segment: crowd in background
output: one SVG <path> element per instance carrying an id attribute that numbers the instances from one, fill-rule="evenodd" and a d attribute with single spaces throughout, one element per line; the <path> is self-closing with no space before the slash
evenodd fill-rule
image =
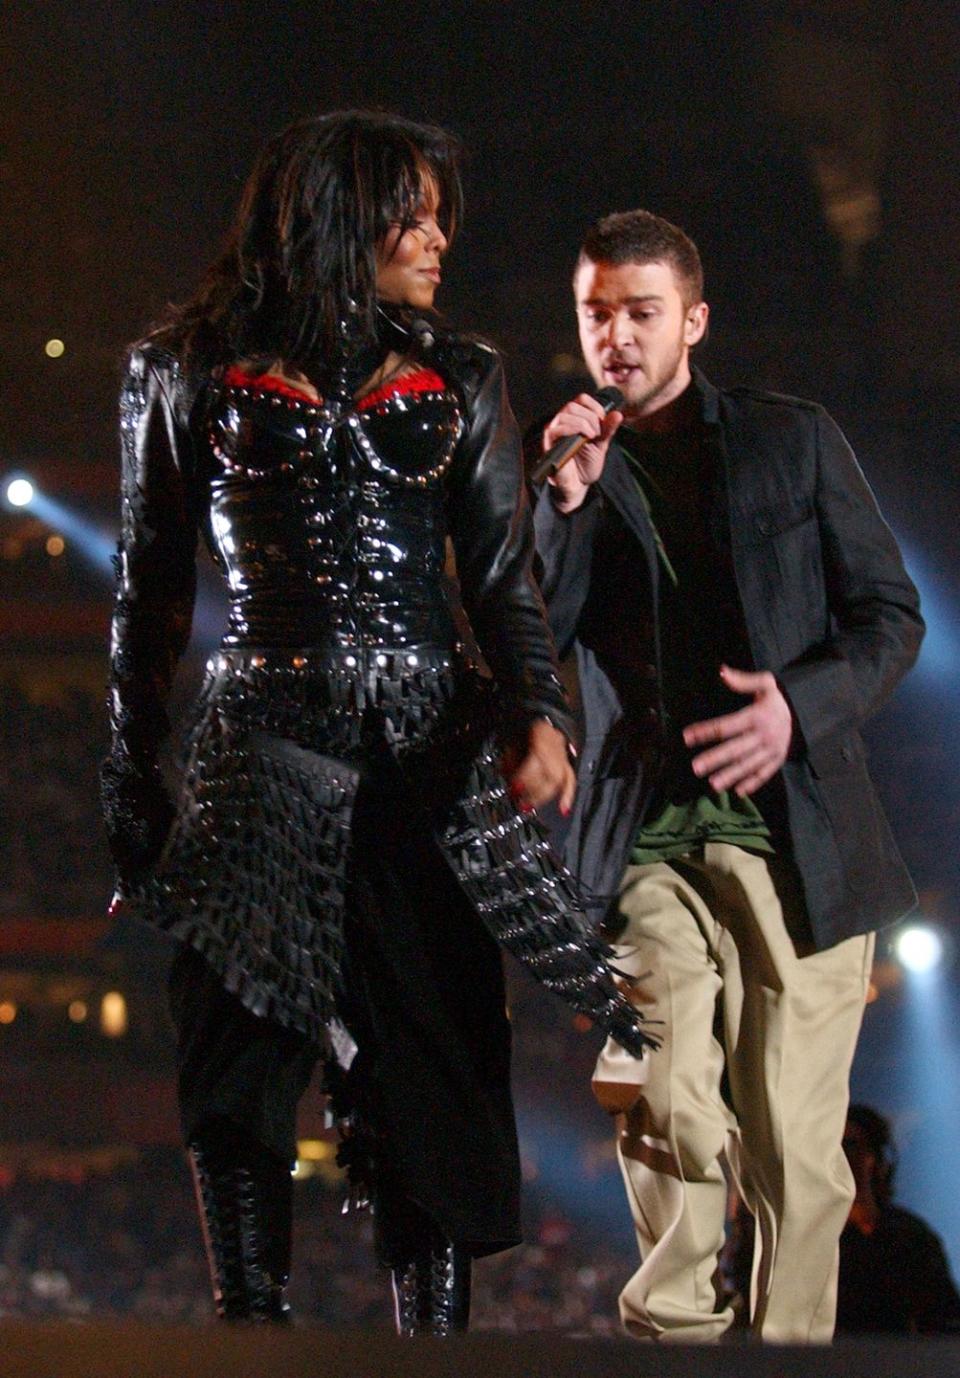
<path id="1" fill-rule="evenodd" d="M 0 917 L 86 917 L 102 913 L 110 893 L 111 876 L 99 818 L 97 768 L 103 752 L 106 727 L 105 689 L 98 694 L 78 686 L 61 688 L 56 694 L 28 693 L 15 683 L 2 685 L 2 713 L 0 717 L 0 810 L 8 825 L 0 829 Z"/>
<path id="2" fill-rule="evenodd" d="M 170 1150 L 151 1154 L 140 1163 L 81 1183 L 19 1179 L 0 1191 L 0 1317 L 111 1316 L 163 1322 L 206 1322 L 212 1319 L 206 1271 L 189 1178 L 180 1154 Z M 534 1192 L 528 1192 L 526 1244 L 476 1265 L 472 1328 L 518 1331 L 552 1329 L 589 1334 L 616 1334 L 616 1296 L 631 1261 L 610 1248 L 596 1230 L 576 1228 Z M 297 1317 L 334 1326 L 392 1327 L 388 1277 L 374 1265 L 369 1216 L 341 1215 L 342 1189 L 313 1177 L 297 1185 L 292 1304 Z"/>

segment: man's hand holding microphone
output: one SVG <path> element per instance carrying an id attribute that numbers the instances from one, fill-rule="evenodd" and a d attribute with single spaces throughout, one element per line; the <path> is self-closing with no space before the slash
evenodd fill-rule
<path id="1" fill-rule="evenodd" d="M 624 420 L 623 412 L 617 409 L 623 404 L 623 395 L 616 387 L 606 387 L 595 394 L 581 393 L 558 412 L 544 430 L 542 443 L 544 456 L 532 473 L 533 482 L 547 481 L 554 489 L 554 504 L 561 513 L 570 513 L 581 506 L 591 485 L 601 477 L 610 439 Z"/>

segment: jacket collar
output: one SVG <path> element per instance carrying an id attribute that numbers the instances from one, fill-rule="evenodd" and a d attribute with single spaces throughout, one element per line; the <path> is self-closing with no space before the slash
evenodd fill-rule
<path id="1" fill-rule="evenodd" d="M 699 398 L 702 411 L 703 421 L 706 426 L 714 426 L 720 423 L 720 392 L 706 377 L 698 367 L 692 365 L 691 370 L 695 390 Z"/>

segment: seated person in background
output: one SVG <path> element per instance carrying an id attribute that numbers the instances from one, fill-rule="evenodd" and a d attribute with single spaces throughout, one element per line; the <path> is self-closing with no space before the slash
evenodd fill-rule
<path id="1" fill-rule="evenodd" d="M 960 1333 L 960 1298 L 952 1279 L 944 1249 L 939 1236 L 918 1216 L 892 1203 L 893 1183 L 897 1162 L 889 1122 L 867 1105 L 851 1105 L 842 1143 L 855 1179 L 856 1196 L 840 1240 L 840 1259 L 837 1332 Z"/>

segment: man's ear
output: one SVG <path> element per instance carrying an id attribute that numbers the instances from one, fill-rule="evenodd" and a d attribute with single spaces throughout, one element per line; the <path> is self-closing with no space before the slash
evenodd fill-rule
<path id="1" fill-rule="evenodd" d="M 696 345 L 704 338 L 707 332 L 709 313 L 709 307 L 706 302 L 702 301 L 687 310 L 684 325 L 684 342 L 689 347 Z"/>

